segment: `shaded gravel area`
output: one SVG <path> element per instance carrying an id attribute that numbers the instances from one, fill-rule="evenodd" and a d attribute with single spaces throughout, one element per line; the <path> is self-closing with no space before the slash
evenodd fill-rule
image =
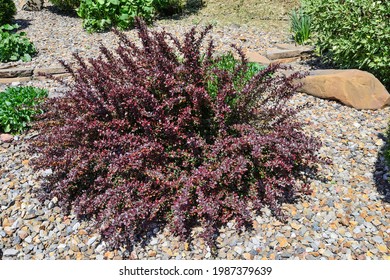
<path id="1" fill-rule="evenodd" d="M 341 105 L 334 101 L 323 100 L 299 93 L 291 101 L 294 106 L 309 102 L 313 105 L 301 112 L 298 117 L 312 123 L 304 128 L 307 133 L 318 137 L 324 142 L 319 154 L 328 156 L 332 160 L 332 164 L 320 167 L 320 177 L 312 182 L 313 195 L 304 197 L 295 203 L 283 205 L 288 218 L 285 224 L 272 217 L 268 209 L 264 209 L 263 215 L 255 217 L 252 231 L 236 232 L 233 222 L 222 228 L 216 239 L 217 248 L 214 253 L 201 239 L 196 237 L 196 228 L 192 243 L 182 242 L 164 229 L 156 227 L 145 244 L 136 246 L 130 250 L 121 249 L 113 251 L 109 249 L 94 228 L 91 222 L 79 220 L 72 214 L 65 216 L 54 200 L 40 204 L 33 191 L 41 187 L 36 174 L 29 165 L 30 157 L 26 152 L 26 141 L 35 134 L 29 133 L 15 137 L 11 143 L 0 143 L 0 259 L 188 259 L 383 259 L 390 259 L 390 230 L 389 225 L 390 195 L 383 155 L 385 136 L 390 108 L 376 111 L 357 110 Z M 38 12 L 19 12 L 17 16 L 18 22 L 28 24 L 24 30 L 39 50 L 39 55 L 26 65 L 45 67 L 57 65 L 60 58 L 71 61 L 71 53 L 77 51 L 83 56 L 95 57 L 98 52 L 98 42 L 114 48 L 116 40 L 112 33 L 88 34 L 81 29 L 81 19 L 57 15 L 50 10 L 48 5 L 45 10 Z M 277 30 L 272 33 L 263 32 L 253 27 L 232 25 L 225 27 L 215 27 L 211 33 L 219 50 L 230 50 L 230 43 L 236 43 L 249 50 L 262 51 L 276 43 L 288 41 L 288 35 Z M 192 26 L 192 22 L 158 21 L 155 28 L 165 27 L 169 31 L 180 35 Z M 53 81 L 32 81 L 25 84 L 48 88 L 52 97 L 61 94 L 66 88 Z M 295 69 L 309 69 L 307 65 L 295 64 Z M 127 31 L 128 36 L 135 37 L 135 31 Z M 0 91 L 6 86 L 0 84 Z M 42 175 L 50 173 L 47 169 Z"/>

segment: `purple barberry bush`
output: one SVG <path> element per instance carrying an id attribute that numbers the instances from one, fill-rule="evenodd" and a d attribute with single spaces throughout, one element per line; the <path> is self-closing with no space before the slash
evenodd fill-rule
<path id="1" fill-rule="evenodd" d="M 302 77 L 298 72 L 286 77 L 278 72 L 280 65 L 270 65 L 244 84 L 237 86 L 237 79 L 248 69 L 248 62 L 240 49 L 236 49 L 240 59 L 232 71 L 223 70 L 215 66 L 218 60 L 211 40 L 205 47 L 206 51 L 202 53 L 201 48 L 211 27 L 207 27 L 199 32 L 193 27 L 181 41 L 165 31 L 150 31 L 141 20 L 136 21 L 141 47 L 116 30 L 121 45 L 113 53 L 102 45 L 100 58 L 84 60 L 75 53 L 78 64 L 76 68 L 62 62 L 73 76 L 74 82 L 65 96 L 49 100 L 44 106 L 45 112 L 36 125 L 41 134 L 31 143 L 32 151 L 38 155 L 34 163 L 36 169 L 52 169 L 53 173 L 44 179 L 41 199 L 56 198 L 65 209 L 73 209 L 78 216 L 95 219 L 104 238 L 114 247 L 132 244 L 139 241 L 156 224 L 166 224 L 173 234 L 188 238 L 194 225 L 203 227 L 202 237 L 211 243 L 214 234 L 229 221 L 235 220 L 239 229 L 251 224 L 254 215 L 267 205 L 277 217 L 282 217 L 281 204 L 310 191 L 308 179 L 315 171 L 320 160 L 316 152 L 321 147 L 318 139 L 304 134 L 302 124 L 296 116 L 300 109 L 287 104 L 299 85 L 296 80 Z M 210 84 L 217 85 L 217 91 L 210 95 Z"/>

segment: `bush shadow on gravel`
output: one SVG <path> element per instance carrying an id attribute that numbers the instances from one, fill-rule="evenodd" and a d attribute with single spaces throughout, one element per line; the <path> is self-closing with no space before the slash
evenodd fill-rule
<path id="1" fill-rule="evenodd" d="M 56 14 L 60 16 L 74 18 L 79 18 L 75 10 L 66 11 L 62 10 L 57 7 L 53 5 L 51 6 L 44 7 L 44 9 L 46 9 L 52 13 Z"/>
<path id="2" fill-rule="evenodd" d="M 385 152 L 390 144 L 389 141 L 390 139 L 387 139 L 385 135 L 379 132 L 378 137 L 382 139 L 385 143 L 379 150 L 377 155 L 377 159 L 375 163 L 375 168 L 374 172 L 373 177 L 378 193 L 382 196 L 382 200 L 386 202 L 390 203 L 390 184 L 387 178 L 386 174 L 388 173 L 388 169 L 386 161 L 384 157 Z"/>
<path id="3" fill-rule="evenodd" d="M 188 0 L 185 2 L 187 2 L 184 6 L 183 11 L 180 13 L 174 14 L 170 16 L 161 15 L 156 19 L 163 19 L 180 20 L 189 16 L 190 15 L 195 14 L 206 5 L 204 0 Z"/>
<path id="4" fill-rule="evenodd" d="M 185 6 L 183 11 L 181 14 L 177 14 L 170 16 L 162 16 L 159 18 L 164 19 L 168 19 L 179 20 L 191 14 L 197 13 L 203 6 L 204 8 L 205 2 L 202 0 L 188 0 L 186 5 Z M 62 16 L 74 18 L 79 18 L 76 11 L 74 10 L 66 11 L 62 10 L 57 7 L 53 5 L 49 6 L 43 7 L 52 13 Z"/>
<path id="5" fill-rule="evenodd" d="M 18 30 L 19 31 L 20 31 L 27 28 L 27 27 L 31 25 L 31 20 L 20 19 L 16 19 L 15 21 L 14 19 L 14 23 L 18 24 L 19 25 Z"/>
<path id="6" fill-rule="evenodd" d="M 306 59 L 305 62 L 307 65 L 314 69 L 322 70 L 327 69 L 337 69 L 337 66 L 331 63 L 332 62 L 327 62 L 321 57 L 313 54 L 313 55 Z"/>

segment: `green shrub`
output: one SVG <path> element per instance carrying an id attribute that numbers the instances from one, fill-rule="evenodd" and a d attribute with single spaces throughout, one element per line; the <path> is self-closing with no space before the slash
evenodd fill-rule
<path id="1" fill-rule="evenodd" d="M 183 11 L 184 5 L 184 1 L 182 0 L 153 0 L 153 4 L 157 12 L 162 15 L 166 16 L 170 16 L 174 14 L 180 13 Z"/>
<path id="2" fill-rule="evenodd" d="M 302 0 L 303 11 L 312 17 L 312 27 L 316 34 L 316 43 L 320 52 L 326 60 L 331 61 L 338 66 L 342 68 L 356 68 L 368 71 L 375 75 L 379 79 L 389 88 L 390 84 L 390 21 L 389 17 L 390 13 L 390 1 L 386 0 L 379 1 L 377 0 L 347 0 L 343 1 L 335 0 Z"/>
<path id="3" fill-rule="evenodd" d="M 150 22 L 153 18 L 155 14 L 155 9 L 153 5 L 153 0 L 81 0 L 80 6 L 77 10 L 77 14 L 83 19 L 83 26 L 88 32 L 103 31 L 115 26 L 123 30 L 132 27 L 134 23 L 134 18 L 137 16 L 142 17 L 146 22 Z"/>
<path id="4" fill-rule="evenodd" d="M 0 0 L 0 26 L 2 25 L 11 23 L 12 20 L 16 13 L 16 7 L 14 2 L 12 1 L 14 0 Z"/>
<path id="5" fill-rule="evenodd" d="M 5 62 L 21 60 L 26 62 L 31 60 L 31 56 L 36 54 L 37 52 L 33 44 L 29 40 L 26 36 L 26 32 L 15 33 L 14 31 L 20 26 L 16 24 L 12 25 L 7 24 L 0 27 L 0 62 Z"/>
<path id="6" fill-rule="evenodd" d="M 0 131 L 8 133 L 9 132 L 16 132 L 20 133 L 27 127 L 33 116 L 39 113 L 42 113 L 42 110 L 37 108 L 36 106 L 43 101 L 44 98 L 47 97 L 47 91 L 42 89 L 31 87 L 9 87 L 4 92 L 0 92 Z"/>
<path id="7" fill-rule="evenodd" d="M 57 7 L 61 10 L 65 11 L 69 11 L 74 10 L 80 6 L 80 0 L 49 0 L 53 5 Z"/>
<path id="8" fill-rule="evenodd" d="M 245 71 L 234 77 L 233 84 L 236 91 L 241 91 L 245 84 L 247 84 L 250 80 L 253 77 L 260 71 L 265 69 L 265 67 L 257 63 L 247 62 L 246 69 Z M 229 73 L 233 73 L 237 67 L 241 67 L 242 65 L 241 61 L 236 60 L 231 52 L 227 53 L 229 54 L 225 54 L 217 58 L 212 65 L 211 68 L 212 69 L 216 68 L 220 70 L 226 71 Z M 207 90 L 211 97 L 217 96 L 218 91 L 221 86 L 216 74 L 212 74 L 209 80 L 208 78 Z"/>
<path id="9" fill-rule="evenodd" d="M 311 20 L 310 16 L 306 15 L 303 11 L 302 9 L 294 9 L 291 14 L 290 16 L 291 26 L 291 31 L 292 31 L 294 35 L 293 36 L 296 43 L 302 45 L 309 41 L 311 34 Z"/>

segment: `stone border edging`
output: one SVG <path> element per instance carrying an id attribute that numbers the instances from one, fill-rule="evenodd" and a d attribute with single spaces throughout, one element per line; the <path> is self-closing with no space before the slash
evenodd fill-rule
<path id="1" fill-rule="evenodd" d="M 0 69 L 0 84 L 10 84 L 16 82 L 23 82 L 33 80 L 35 79 L 44 80 L 48 78 L 44 75 L 54 75 L 52 76 L 58 78 L 67 77 L 71 75 L 65 68 L 61 67 L 49 67 L 45 68 L 31 67 L 15 67 L 11 65 L 10 67 Z"/>
<path id="2" fill-rule="evenodd" d="M 246 52 L 247 58 L 248 56 L 248 61 L 253 62 L 259 63 L 263 65 L 267 65 L 277 63 L 281 63 L 281 64 L 294 62 L 299 61 L 313 54 L 314 50 L 314 47 L 306 46 L 298 46 L 291 44 L 275 44 L 275 47 L 267 49 L 264 53 L 254 52 L 249 52 L 251 51 Z"/>

